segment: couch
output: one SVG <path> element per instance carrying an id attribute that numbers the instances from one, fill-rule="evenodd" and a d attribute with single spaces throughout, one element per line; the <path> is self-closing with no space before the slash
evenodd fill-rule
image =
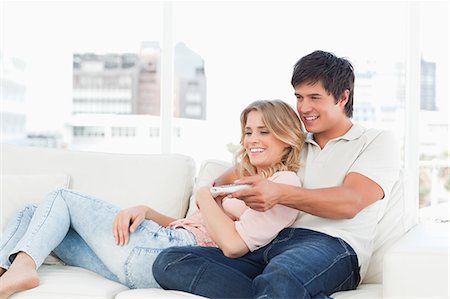
<path id="1" fill-rule="evenodd" d="M 68 187 L 106 199 L 123 208 L 144 203 L 170 216 L 180 218 L 192 212 L 195 207 L 193 203 L 192 195 L 199 186 L 208 184 L 230 166 L 229 163 L 213 160 L 204 161 L 197 172 L 193 158 L 178 154 L 139 155 L 81 152 L 53 149 L 33 148 L 1 144 L 1 226 L 2 230 L 14 211 L 22 206 L 41 200 L 45 194 L 59 187 Z M 417 223 L 417 207 L 414 202 L 405 198 L 403 179 L 396 184 L 392 196 L 387 203 L 385 213 L 379 220 L 377 236 L 374 245 L 374 251 L 368 271 L 357 290 L 334 293 L 332 298 L 448 298 L 448 225 L 441 225 L 438 229 Z M 125 286 L 107 279 L 87 270 L 65 265 L 50 255 L 39 271 L 41 283 L 37 288 L 15 294 L 11 298 L 163 298 L 201 297 L 182 292 L 157 289 L 142 289 L 130 290 Z"/>

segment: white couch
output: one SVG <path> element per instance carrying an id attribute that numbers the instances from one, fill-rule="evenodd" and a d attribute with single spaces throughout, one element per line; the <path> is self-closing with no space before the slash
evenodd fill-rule
<path id="1" fill-rule="evenodd" d="M 197 187 L 208 183 L 230 166 L 228 163 L 217 161 L 205 161 L 197 174 L 193 160 L 189 157 L 177 154 L 163 155 L 134 155 L 78 152 L 59 150 L 21 147 L 1 144 L 1 195 L 1 226 L 2 230 L 14 211 L 23 205 L 41 200 L 46 193 L 58 187 L 70 187 L 108 200 L 122 207 L 126 207 L 144 203 L 172 217 L 183 217 L 193 209 L 191 195 Z M 417 207 L 403 197 L 403 184 L 398 184 L 395 188 L 394 195 L 387 204 L 385 213 L 379 224 L 378 234 L 374 244 L 375 248 L 367 274 L 357 290 L 333 294 L 333 298 L 411 298 L 427 298 L 431 295 L 435 298 L 448 298 L 448 226 L 440 226 L 440 232 L 430 237 L 430 231 L 436 232 L 436 229 L 417 225 Z M 15 294 L 12 298 L 161 298 L 201 297 L 181 292 L 152 289 L 130 290 L 125 286 L 103 278 L 96 274 L 80 268 L 67 266 L 56 263 L 49 257 L 46 264 L 39 269 L 41 285 L 35 289 Z M 446 239 L 441 236 L 447 235 Z"/>

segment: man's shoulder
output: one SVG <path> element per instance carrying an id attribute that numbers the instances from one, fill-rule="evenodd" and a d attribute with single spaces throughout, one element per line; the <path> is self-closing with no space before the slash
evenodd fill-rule
<path id="1" fill-rule="evenodd" d="M 368 129 L 366 129 L 361 136 L 361 137 L 365 139 L 365 141 L 369 143 L 373 142 L 377 142 L 389 144 L 395 143 L 395 138 L 392 132 L 387 130 L 383 130 L 372 128 Z"/>
<path id="2" fill-rule="evenodd" d="M 353 129 L 358 132 L 357 135 L 359 135 L 356 139 L 362 141 L 366 143 L 370 143 L 374 141 L 386 143 L 396 142 L 394 136 L 392 132 L 387 130 L 383 130 L 375 128 L 366 128 L 361 125 L 357 124 L 354 124 L 354 128 Z"/>

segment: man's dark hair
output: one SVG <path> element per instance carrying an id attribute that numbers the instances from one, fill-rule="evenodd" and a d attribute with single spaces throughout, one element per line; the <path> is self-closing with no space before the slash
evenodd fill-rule
<path id="1" fill-rule="evenodd" d="M 348 89 L 349 93 L 348 101 L 345 106 L 345 112 L 348 117 L 352 117 L 353 113 L 353 98 L 354 82 L 355 78 L 352 64 L 346 59 L 338 57 L 331 53 L 323 51 L 315 51 L 303 57 L 295 64 L 293 73 L 291 83 L 294 88 L 301 83 L 314 84 L 320 81 L 323 85 L 325 90 L 330 93 L 335 97 L 335 103 L 338 103 L 344 91 Z"/>

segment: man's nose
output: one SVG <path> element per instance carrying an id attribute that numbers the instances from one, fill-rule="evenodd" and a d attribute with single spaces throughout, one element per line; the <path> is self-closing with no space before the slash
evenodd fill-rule
<path id="1" fill-rule="evenodd" d="M 298 102 L 297 108 L 300 113 L 307 113 L 311 111 L 312 110 L 312 106 L 310 101 L 306 99 L 299 103 Z"/>

